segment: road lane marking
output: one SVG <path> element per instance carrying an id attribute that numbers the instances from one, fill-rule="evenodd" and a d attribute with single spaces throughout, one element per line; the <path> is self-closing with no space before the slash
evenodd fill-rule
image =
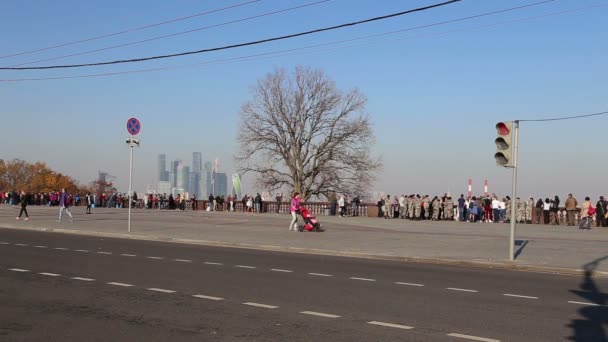
<path id="1" fill-rule="evenodd" d="M 193 295 L 193 297 L 203 299 L 205 299 L 217 301 L 223 300 L 223 298 L 210 296 L 202 295 Z"/>
<path id="2" fill-rule="evenodd" d="M 475 336 L 462 334 L 456 333 L 449 333 L 451 334 L 447 334 L 447 336 L 453 337 L 466 339 L 478 341 L 489 342 L 500 342 L 500 340 L 486 338 Z"/>
<path id="3" fill-rule="evenodd" d="M 41 272 L 37 274 L 48 276 L 56 277 L 60 276 L 60 274 L 50 273 L 45 272 Z"/>
<path id="4" fill-rule="evenodd" d="M 8 270 L 11 270 L 9 271 L 22 272 L 29 272 L 29 270 L 14 268 L 12 268 Z"/>
<path id="5" fill-rule="evenodd" d="M 113 254 L 111 252 L 100 251 L 95 253 L 99 254 L 109 255 Z"/>
<path id="6" fill-rule="evenodd" d="M 148 259 L 153 259 L 160 260 L 164 259 L 163 257 L 147 256 Z"/>
<path id="7" fill-rule="evenodd" d="M 241 304 L 251 306 L 262 308 L 271 309 L 275 309 L 279 307 L 277 306 L 275 306 L 264 304 L 252 302 L 246 302 Z"/>
<path id="8" fill-rule="evenodd" d="M 91 282 L 89 281 L 94 281 L 96 280 L 91 278 L 77 277 L 72 277 L 71 279 L 76 280 L 87 281 Z"/>
<path id="9" fill-rule="evenodd" d="M 68 248 L 58 247 L 52 249 L 59 250 L 70 250 Z"/>
<path id="10" fill-rule="evenodd" d="M 316 312 L 308 311 L 304 311 L 299 313 L 303 314 L 317 316 L 321 317 L 330 318 L 338 318 L 342 316 L 340 316 L 331 314 Z"/>
<path id="11" fill-rule="evenodd" d="M 130 254 L 121 254 L 121 256 L 132 257 L 136 257 L 136 255 Z"/>
<path id="12" fill-rule="evenodd" d="M 36 246 L 32 246 L 35 248 L 49 248 L 46 246 L 38 245 Z"/>
<path id="13" fill-rule="evenodd" d="M 223 265 L 222 263 L 214 262 L 204 262 L 205 264 L 210 265 Z"/>
<path id="14" fill-rule="evenodd" d="M 147 290 L 158 292 L 167 293 L 175 293 L 176 291 L 164 289 L 158 288 L 147 288 Z"/>
<path id="15" fill-rule="evenodd" d="M 366 322 L 368 323 L 368 324 L 381 326 L 395 328 L 408 330 L 410 329 L 414 329 L 414 327 L 403 325 L 390 323 L 375 321 Z"/>
<path id="16" fill-rule="evenodd" d="M 184 262 L 188 263 L 192 262 L 192 260 L 182 259 L 174 259 L 174 261 L 179 262 Z"/>
<path id="17" fill-rule="evenodd" d="M 257 268 L 253 266 L 239 265 L 234 266 L 238 268 L 254 269 Z"/>
<path id="18" fill-rule="evenodd" d="M 25 247 L 30 245 L 26 244 L 17 243 L 17 244 L 14 245 L 16 246 L 20 246 Z"/>
<path id="19" fill-rule="evenodd" d="M 10 245 L 10 243 L 6 242 L 0 242 L 1 245 Z"/>
<path id="20" fill-rule="evenodd" d="M 127 287 L 131 287 L 134 285 L 124 283 L 116 282 L 109 282 L 106 284 L 117 286 Z"/>
<path id="21" fill-rule="evenodd" d="M 395 282 L 395 284 L 399 285 L 412 286 L 418 287 L 422 287 L 425 285 L 421 284 L 413 283 L 399 282 Z"/>
<path id="22" fill-rule="evenodd" d="M 538 299 L 538 297 L 530 296 L 519 295 L 511 294 L 503 294 L 503 296 L 512 297 L 520 298 L 531 299 Z"/>
<path id="23" fill-rule="evenodd" d="M 271 271 L 278 272 L 290 273 L 294 272 L 292 270 L 278 269 L 270 269 Z"/>
<path id="24" fill-rule="evenodd" d="M 373 279 L 365 278 L 354 277 L 350 277 L 349 279 L 356 280 L 367 281 L 374 282 L 377 280 Z"/>
<path id="25" fill-rule="evenodd" d="M 82 252 L 87 253 L 90 251 L 86 250 L 78 249 L 80 250 L 74 250 L 77 252 Z"/>
<path id="26" fill-rule="evenodd" d="M 592 306 L 600 306 L 600 304 L 587 302 L 572 301 L 568 301 L 568 303 L 573 304 L 583 305 Z"/>
<path id="27" fill-rule="evenodd" d="M 318 276 L 325 277 L 329 277 L 334 276 L 329 274 L 315 273 L 308 273 L 309 275 Z"/>
<path id="28" fill-rule="evenodd" d="M 479 291 L 475 290 L 468 289 L 456 288 L 447 288 L 445 289 L 453 291 L 470 292 L 476 293 Z"/>

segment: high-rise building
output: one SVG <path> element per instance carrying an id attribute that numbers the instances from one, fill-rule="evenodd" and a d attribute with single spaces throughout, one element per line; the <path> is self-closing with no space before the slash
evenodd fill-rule
<path id="1" fill-rule="evenodd" d="M 175 188 L 179 189 L 183 189 L 183 191 L 188 191 L 189 187 L 189 179 L 190 167 L 183 164 L 185 163 L 181 162 L 177 165 L 176 175 L 176 179 Z"/>
<path id="2" fill-rule="evenodd" d="M 162 181 L 169 181 L 168 176 L 168 174 L 166 162 L 166 154 L 159 154 L 158 157 L 158 174 L 159 182 Z"/>
<path id="3" fill-rule="evenodd" d="M 212 175 L 213 169 L 213 164 L 210 162 L 206 162 L 204 163 L 205 177 L 205 186 L 206 184 L 205 193 L 205 197 L 209 196 L 208 195 L 213 193 Z"/>
<path id="4" fill-rule="evenodd" d="M 202 172 L 203 168 L 202 157 L 202 153 L 200 152 L 193 152 L 192 157 L 192 172 L 197 173 L 198 173 Z"/>
<path id="5" fill-rule="evenodd" d="M 181 161 L 183 160 L 177 159 L 173 161 L 171 165 L 171 169 L 170 181 L 173 187 L 177 187 L 177 182 L 178 172 L 177 170 L 179 165 L 184 163 Z"/>
<path id="6" fill-rule="evenodd" d="M 227 176 L 225 173 L 216 173 L 215 176 L 215 192 L 214 196 L 226 196 L 228 195 Z"/>

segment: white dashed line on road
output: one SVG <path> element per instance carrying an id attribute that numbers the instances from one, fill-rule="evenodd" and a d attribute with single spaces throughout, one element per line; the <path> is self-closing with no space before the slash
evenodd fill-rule
<path id="1" fill-rule="evenodd" d="M 292 270 L 278 269 L 270 269 L 270 271 L 279 272 L 290 273 L 294 272 Z"/>
<path id="2" fill-rule="evenodd" d="M 25 247 L 30 246 L 28 244 L 24 244 L 18 243 L 19 244 L 15 244 L 15 246 L 20 246 Z"/>
<path id="3" fill-rule="evenodd" d="M 350 277 L 349 279 L 354 280 L 367 281 L 371 282 L 375 282 L 377 280 L 368 278 L 353 277 Z"/>
<path id="4" fill-rule="evenodd" d="M 109 282 L 106 284 L 117 286 L 127 287 L 131 287 L 134 285 L 124 283 L 116 282 Z"/>
<path id="5" fill-rule="evenodd" d="M 223 298 L 210 296 L 202 295 L 193 295 L 193 297 L 203 299 L 205 299 L 217 301 L 223 300 Z"/>
<path id="6" fill-rule="evenodd" d="M 8 271 L 23 272 L 29 272 L 29 270 L 24 269 L 12 268 L 7 270 L 10 270 Z"/>
<path id="7" fill-rule="evenodd" d="M 587 302 L 572 301 L 568 301 L 568 303 L 573 304 L 583 305 L 592 306 L 600 306 L 600 304 Z"/>
<path id="8" fill-rule="evenodd" d="M 176 291 L 164 289 L 158 288 L 149 288 L 146 290 L 152 291 L 166 293 L 175 293 Z"/>
<path id="9" fill-rule="evenodd" d="M 265 304 L 250 302 L 246 302 L 241 304 L 251 306 L 262 308 L 271 309 L 275 309 L 279 307 L 277 306 L 269 305 Z"/>
<path id="10" fill-rule="evenodd" d="M 74 250 L 77 252 L 82 252 L 87 253 L 90 251 L 86 250 L 80 249 L 78 250 Z"/>
<path id="11" fill-rule="evenodd" d="M 257 268 L 253 266 L 239 265 L 234 266 L 238 268 L 254 269 Z"/>
<path id="12" fill-rule="evenodd" d="M 519 295 L 511 294 L 503 294 L 503 296 L 512 297 L 520 298 L 531 299 L 538 299 L 538 297 L 530 296 Z"/>
<path id="13" fill-rule="evenodd" d="M 414 327 L 403 325 L 390 323 L 375 321 L 369 321 L 371 322 L 367 322 L 367 324 L 376 325 L 386 327 L 402 329 L 406 330 L 413 329 L 414 329 Z"/>
<path id="14" fill-rule="evenodd" d="M 328 318 L 337 318 L 341 317 L 341 316 L 330 314 L 317 312 L 307 311 L 302 311 L 301 314 L 311 315 L 316 316 Z"/>
<path id="15" fill-rule="evenodd" d="M 10 243 L 6 242 L 0 242 L 0 245 L 10 245 Z"/>
<path id="16" fill-rule="evenodd" d="M 315 273 L 309 273 L 307 274 L 315 276 L 327 277 L 331 277 L 334 276 L 329 274 Z"/>
<path id="17" fill-rule="evenodd" d="M 49 248 L 46 246 L 38 245 L 36 246 L 32 246 L 35 248 Z"/>
<path id="18" fill-rule="evenodd" d="M 469 292 L 476 293 L 479 291 L 475 290 L 468 289 L 456 288 L 445 288 L 448 290 L 454 291 Z"/>
<path id="19" fill-rule="evenodd" d="M 210 265 L 223 265 L 222 263 L 214 262 L 204 262 L 205 264 Z"/>
<path id="20" fill-rule="evenodd" d="M 132 257 L 136 257 L 136 255 L 130 254 L 120 254 L 121 256 Z"/>
<path id="21" fill-rule="evenodd" d="M 500 342 L 500 340 L 486 338 L 475 336 L 462 334 L 456 333 L 449 333 L 451 334 L 447 334 L 447 336 L 459 338 L 472 340 L 486 342 Z"/>
<path id="22" fill-rule="evenodd" d="M 66 248 L 60 247 L 56 247 L 52 249 L 59 250 L 65 250 L 63 251 L 68 250 L 70 249 Z"/>
<path id="23" fill-rule="evenodd" d="M 77 277 L 73 277 L 70 279 L 84 281 L 90 281 L 88 282 L 94 281 L 96 280 L 91 278 Z"/>
<path id="24" fill-rule="evenodd" d="M 152 259 L 161 260 L 165 258 L 162 257 L 148 256 L 145 258 Z"/>
<path id="25" fill-rule="evenodd" d="M 41 272 L 37 274 L 48 276 L 56 277 L 60 276 L 60 274 L 50 273 L 45 272 Z"/>
<path id="26" fill-rule="evenodd" d="M 109 255 L 113 254 L 111 252 L 100 251 L 95 253 L 99 254 Z"/>
<path id="27" fill-rule="evenodd" d="M 179 262 L 185 262 L 189 263 L 193 261 L 192 260 L 182 259 L 174 259 L 174 261 Z"/>
<path id="28" fill-rule="evenodd" d="M 395 282 L 395 284 L 399 285 L 412 286 L 418 287 L 422 287 L 425 285 L 421 284 L 413 283 L 399 282 Z"/>

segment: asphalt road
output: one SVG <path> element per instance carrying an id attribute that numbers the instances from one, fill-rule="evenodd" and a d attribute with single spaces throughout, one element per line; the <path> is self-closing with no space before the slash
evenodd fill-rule
<path id="1" fill-rule="evenodd" d="M 566 276 L 488 269 L 395 262 L 210 247 L 179 244 L 0 229 L 0 340 L 7 341 L 375 341 L 608 341 L 608 279 Z M 588 264 L 590 274 L 596 265 Z"/>

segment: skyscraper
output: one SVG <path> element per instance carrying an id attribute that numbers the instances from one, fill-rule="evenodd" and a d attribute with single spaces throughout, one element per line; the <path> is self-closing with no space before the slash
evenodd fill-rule
<path id="1" fill-rule="evenodd" d="M 159 154 L 158 157 L 158 178 L 159 182 L 162 181 L 169 181 L 168 177 L 169 175 L 168 174 L 166 162 L 166 154 Z"/>
<path id="2" fill-rule="evenodd" d="M 214 195 L 220 196 L 224 196 L 228 195 L 227 177 L 226 173 L 216 173 L 215 176 L 215 190 L 216 194 L 213 195 L 216 196 Z"/>
<path id="3" fill-rule="evenodd" d="M 200 152 L 193 152 L 192 157 L 192 172 L 197 173 L 202 171 L 203 170 L 202 157 L 202 153 Z"/>
<path id="4" fill-rule="evenodd" d="M 175 187 L 177 192 L 182 193 L 188 191 L 189 187 L 189 179 L 190 167 L 185 165 L 184 164 L 183 162 L 179 162 L 176 169 L 176 180 Z"/>
<path id="5" fill-rule="evenodd" d="M 210 162 L 205 162 L 204 164 L 206 185 L 206 189 L 205 196 L 207 196 L 213 192 L 212 179 L 213 164 Z"/>

